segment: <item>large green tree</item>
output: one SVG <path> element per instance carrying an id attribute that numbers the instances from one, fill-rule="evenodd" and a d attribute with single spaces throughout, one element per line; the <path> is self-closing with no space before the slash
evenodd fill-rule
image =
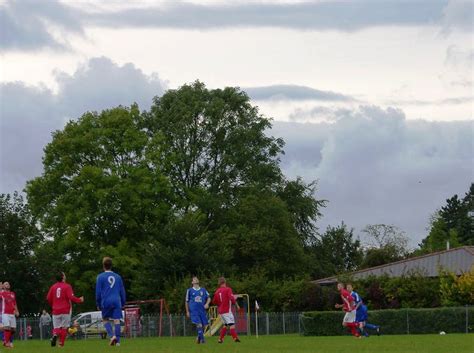
<path id="1" fill-rule="evenodd" d="M 41 250 L 57 257 L 58 266 L 63 266 L 82 295 L 92 290 L 96 273 L 100 268 L 100 256 L 113 255 L 131 296 L 149 297 L 159 295 L 164 287 L 194 273 L 229 273 L 237 271 L 243 274 L 258 270 L 269 276 L 291 276 L 308 270 L 308 260 L 304 250 L 314 237 L 316 220 L 324 203 L 314 198 L 315 185 L 284 178 L 279 165 L 279 156 L 283 151 L 283 140 L 267 135 L 272 122 L 260 114 L 244 91 L 234 88 L 209 90 L 200 81 L 166 92 L 162 97 L 156 97 L 149 112 L 140 112 L 136 105 L 86 113 L 76 121 L 70 121 L 64 129 L 53 134 L 53 140 L 45 149 L 43 174 L 28 183 L 27 192 L 32 211 L 48 238 Z M 92 297 L 87 304 L 93 306 Z"/>

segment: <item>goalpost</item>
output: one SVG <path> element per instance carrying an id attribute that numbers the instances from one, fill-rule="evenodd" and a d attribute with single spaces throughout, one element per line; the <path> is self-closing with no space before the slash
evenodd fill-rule
<path id="1" fill-rule="evenodd" d="M 135 337 L 143 335 L 142 328 L 142 306 L 149 304 L 159 305 L 159 315 L 157 331 L 157 336 L 162 337 L 163 331 L 163 314 L 169 319 L 170 336 L 174 335 L 170 311 L 165 299 L 155 299 L 153 300 L 143 300 L 131 301 L 127 302 L 124 308 L 125 316 L 125 332 L 127 337 Z"/>

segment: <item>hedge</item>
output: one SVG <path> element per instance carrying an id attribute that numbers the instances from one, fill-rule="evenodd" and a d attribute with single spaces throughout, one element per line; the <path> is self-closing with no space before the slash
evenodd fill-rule
<path id="1" fill-rule="evenodd" d="M 474 307 L 450 307 L 427 309 L 420 309 L 376 310 L 369 312 L 369 322 L 374 324 L 381 325 L 381 332 L 384 334 L 417 334 L 438 333 L 442 331 L 449 333 L 462 333 L 466 332 L 466 320 L 468 332 L 474 332 Z M 346 329 L 342 327 L 343 312 L 335 311 L 325 311 L 321 312 L 304 312 L 301 318 L 302 322 L 303 335 L 331 336 L 348 334 Z"/>

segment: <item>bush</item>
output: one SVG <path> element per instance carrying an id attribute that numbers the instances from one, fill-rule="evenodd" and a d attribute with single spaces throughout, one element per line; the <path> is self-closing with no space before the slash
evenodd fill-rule
<path id="1" fill-rule="evenodd" d="M 466 310 L 467 312 L 469 325 L 468 332 L 474 332 L 474 307 L 452 307 L 450 308 L 422 309 L 378 310 L 370 311 L 369 318 L 370 323 L 381 325 L 383 334 L 419 334 L 436 333 L 443 331 L 449 333 L 466 332 Z M 323 312 L 305 312 L 302 318 L 303 335 L 310 335 L 325 336 L 342 335 L 346 333 L 346 329 L 342 327 L 342 320 L 345 313 L 333 311 L 327 311 Z"/>

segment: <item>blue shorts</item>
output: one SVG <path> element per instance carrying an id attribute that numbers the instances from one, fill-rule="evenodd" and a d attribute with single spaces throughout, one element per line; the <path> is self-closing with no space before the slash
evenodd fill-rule
<path id="1" fill-rule="evenodd" d="M 191 310 L 190 317 L 193 324 L 200 324 L 204 326 L 208 325 L 208 321 L 206 313 L 201 311 L 193 312 Z"/>
<path id="2" fill-rule="evenodd" d="M 367 321 L 368 317 L 368 314 L 367 309 L 364 304 L 363 306 L 360 307 L 359 310 L 356 311 L 356 322 L 363 322 Z"/>
<path id="3" fill-rule="evenodd" d="M 116 303 L 116 304 L 106 306 L 102 308 L 101 307 L 102 317 L 104 319 L 115 319 L 113 320 L 121 319 L 123 318 L 122 313 L 122 309 L 120 304 Z"/>

